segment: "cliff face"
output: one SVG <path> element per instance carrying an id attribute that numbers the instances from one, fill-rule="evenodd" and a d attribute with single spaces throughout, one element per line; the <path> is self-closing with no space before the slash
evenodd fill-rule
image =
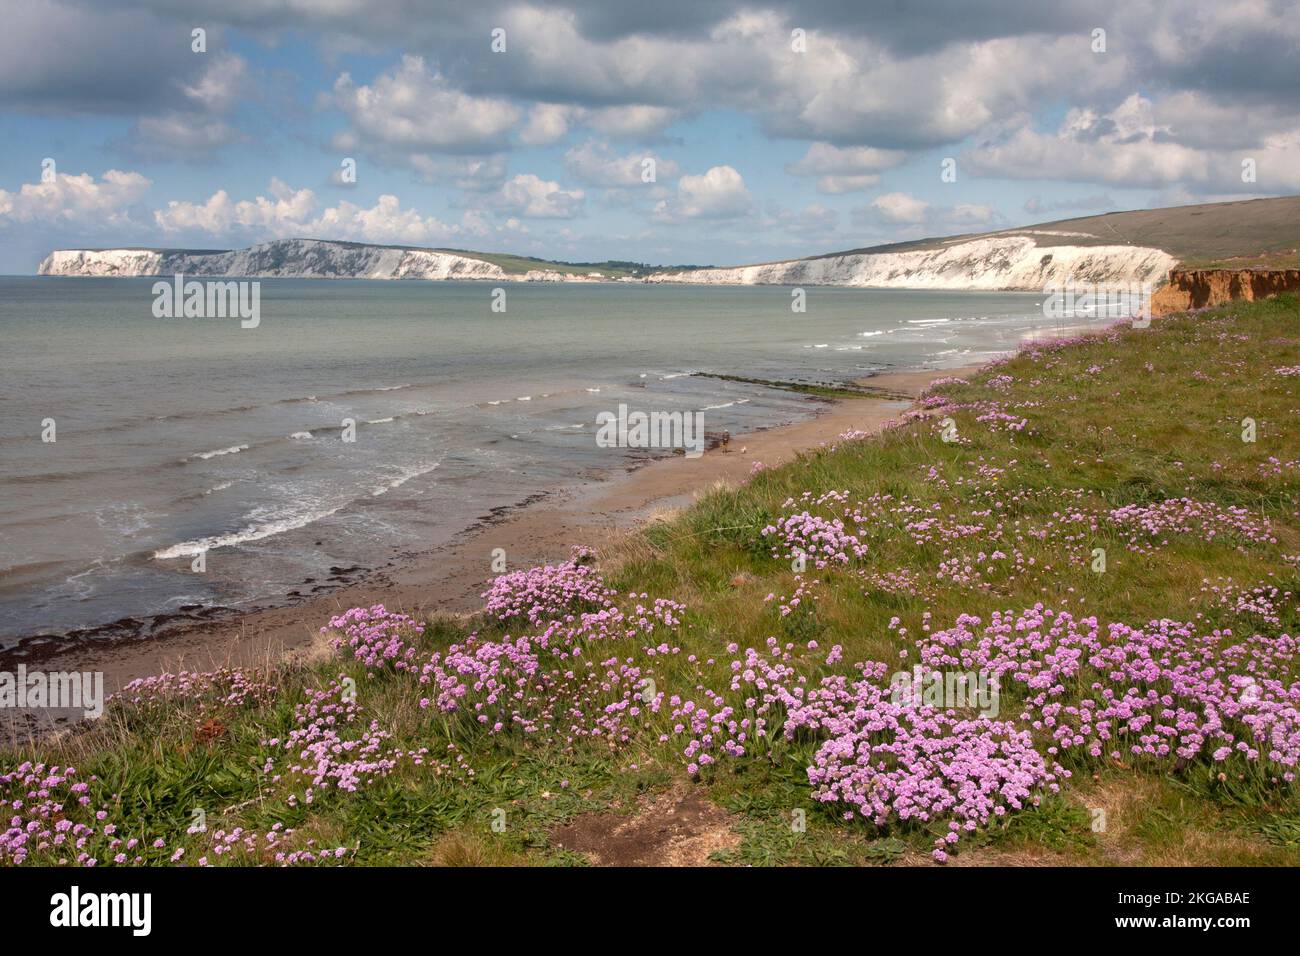
<path id="1" fill-rule="evenodd" d="M 278 240 L 239 250 L 214 253 L 163 252 L 143 250 L 63 250 L 54 252 L 39 265 L 39 275 L 78 276 L 144 276 L 181 274 L 199 276 L 402 279 L 505 279 L 508 275 L 495 264 L 480 259 L 429 250 L 354 245 L 318 240 Z"/>
<path id="2" fill-rule="evenodd" d="M 947 290 L 1007 290 L 1042 291 L 1047 285 L 1062 286 L 1068 282 L 1115 286 L 1148 282 L 1155 284 L 1177 261 L 1160 249 L 1129 246 L 1062 246 L 1040 247 L 1028 236 L 983 237 L 930 249 L 824 257 L 733 268 L 652 274 L 646 281 L 727 284 L 839 285 L 872 288 L 901 288 Z"/>
<path id="3" fill-rule="evenodd" d="M 38 270 L 38 275 L 127 277 L 157 275 L 162 274 L 161 263 L 164 255 L 155 251 L 127 249 L 112 250 L 56 250 L 43 260 Z"/>
<path id="4" fill-rule="evenodd" d="M 946 243 L 930 249 L 841 255 L 733 268 L 654 273 L 646 281 L 709 284 L 746 284 L 835 285 L 875 288 L 1038 291 L 1070 282 L 1114 286 L 1156 281 L 1176 264 L 1172 257 L 1158 249 L 1130 246 L 1038 246 L 1031 236 L 994 236 Z M 398 279 L 469 279 L 543 281 L 601 281 L 601 276 L 540 269 L 521 275 L 508 273 L 490 261 L 448 252 L 353 244 L 319 240 L 291 239 L 259 244 L 246 249 L 217 252 L 127 249 L 55 251 L 40 264 L 40 276 L 149 276 L 182 274 L 197 276 Z"/>
<path id="5" fill-rule="evenodd" d="M 1253 300 L 1291 291 L 1300 291 L 1300 269 L 1281 270 L 1174 270 L 1170 272 L 1168 284 L 1156 291 L 1152 298 L 1151 307 L 1153 315 L 1163 315 L 1195 308 L 1218 306 L 1234 300 Z"/>

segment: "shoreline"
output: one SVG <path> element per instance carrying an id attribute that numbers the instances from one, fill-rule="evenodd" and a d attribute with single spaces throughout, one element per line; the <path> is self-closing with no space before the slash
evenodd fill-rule
<path id="1" fill-rule="evenodd" d="M 618 475 L 536 495 L 498 517 L 460 534 L 443 546 L 408 556 L 361 579 L 292 604 L 250 609 L 195 622 L 152 636 L 98 640 L 43 652 L 39 645 L 11 649 L 0 656 L 5 665 L 21 663 L 51 671 L 102 671 L 106 692 L 115 692 L 132 679 L 181 670 L 209 670 L 223 666 L 256 666 L 307 653 L 320 646 L 319 630 L 331 616 L 353 607 L 377 604 L 415 615 L 433 612 L 468 613 L 480 608 L 479 595 L 494 576 L 491 566 L 493 548 L 504 548 L 508 571 L 566 559 L 573 544 L 596 546 L 683 507 L 719 483 L 739 484 L 748 478 L 754 460 L 775 466 L 850 429 L 876 432 L 901 415 L 933 379 L 972 372 L 982 364 L 956 368 L 888 372 L 860 381 L 910 398 L 859 397 L 822 400 L 825 405 L 807 420 L 738 435 L 692 460 L 679 455 L 657 459 Z"/>

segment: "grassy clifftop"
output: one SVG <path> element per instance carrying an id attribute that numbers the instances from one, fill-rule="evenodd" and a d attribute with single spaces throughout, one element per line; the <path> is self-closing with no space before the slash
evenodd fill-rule
<path id="1" fill-rule="evenodd" d="M 191 675 L 149 681 L 123 696 L 91 730 L 0 758 L 0 798 L 23 820 L 0 841 L 0 862 L 293 862 L 568 863 L 621 858 L 620 836 L 648 818 L 693 835 L 703 858 L 725 863 L 1013 862 L 1298 865 L 1300 808 L 1293 780 L 1300 748 L 1300 300 L 1286 296 L 1030 350 L 969 378 L 939 383 L 909 419 L 873 438 L 854 434 L 708 497 L 672 520 L 647 527 L 610 552 L 497 578 L 480 618 L 415 621 L 371 608 L 333 622 L 341 646 L 315 661 L 264 674 Z M 995 699 L 954 699 L 951 680 L 936 697 L 897 695 L 896 674 L 996 678 Z"/>
<path id="2" fill-rule="evenodd" d="M 1300 218 L 1300 196 L 1284 197 L 1117 212 L 1046 222 L 1004 231 L 915 241 L 827 254 L 833 256 L 871 252 L 894 252 L 938 248 L 960 239 L 1023 235 L 1032 237 L 1037 245 L 1048 248 L 1056 246 L 1124 245 L 1160 248 L 1179 259 L 1184 268 L 1296 268 L 1298 256 L 1295 222 Z"/>

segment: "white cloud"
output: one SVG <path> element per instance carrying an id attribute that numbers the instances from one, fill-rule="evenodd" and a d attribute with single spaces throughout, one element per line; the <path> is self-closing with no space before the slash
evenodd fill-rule
<path id="1" fill-rule="evenodd" d="M 1093 90 L 1112 87 L 1128 70 L 1130 61 L 1118 50 L 1101 63 L 1089 49 L 1087 34 L 1071 30 L 1064 36 L 1024 35 L 955 43 L 920 54 L 905 55 L 866 33 L 808 30 L 809 53 L 793 54 L 788 43 L 792 21 L 774 11 L 741 11 L 722 19 L 709 30 L 675 35 L 636 33 L 602 41 L 583 35 L 577 18 L 570 11 L 518 5 L 504 17 L 510 36 L 528 36 L 528 43 L 511 49 L 510 76 L 514 89 L 546 89 L 552 102 L 618 101 L 642 105 L 623 109 L 656 111 L 663 115 L 702 108 L 734 108 L 757 115 L 771 134 L 851 145 L 868 143 L 896 148 L 933 145 L 963 139 L 994 119 L 1005 117 L 1041 100 L 1084 95 Z"/>
<path id="2" fill-rule="evenodd" d="M 1200 149 L 1181 143 L 1175 121 L 1187 119 L 1187 100 L 1181 96 L 1174 101 L 1168 117 L 1164 116 L 1166 103 L 1133 94 L 1108 113 L 1089 108 L 1071 109 L 1054 132 L 1037 132 L 1028 122 L 964 154 L 962 162 L 978 175 L 1026 179 L 1056 179 L 1130 187 L 1163 187 L 1181 184 L 1208 189 L 1280 192 L 1300 188 L 1300 126 L 1280 129 L 1255 146 L 1232 149 Z M 1241 182 L 1242 159 L 1255 159 L 1259 185 Z"/>
<path id="3" fill-rule="evenodd" d="M 820 142 L 811 145 L 803 158 L 797 162 L 786 166 L 786 172 L 798 176 L 818 176 L 817 188 L 820 193 L 833 194 L 862 190 L 879 184 L 881 171 L 900 165 L 908 155 L 902 150 L 885 150 L 862 146 L 852 147 L 837 147 L 832 144 Z"/>
<path id="4" fill-rule="evenodd" d="M 945 220 L 947 224 L 955 226 L 986 226 L 994 222 L 999 216 L 998 210 L 990 204 L 964 203 L 957 203 L 946 212 Z"/>
<path id="5" fill-rule="evenodd" d="M 870 204 L 851 210 L 851 219 L 856 226 L 878 229 L 881 237 L 894 240 L 906 237 L 988 231 L 1002 225 L 1004 218 L 995 205 L 981 203 L 963 202 L 948 206 L 934 205 L 906 192 L 893 192 L 876 197 Z"/>
<path id="6" fill-rule="evenodd" d="M 1067 211 L 1088 211 L 1093 212 L 1114 209 L 1117 205 L 1109 195 L 1099 194 L 1089 196 L 1045 202 L 1038 196 L 1031 196 L 1023 205 L 1024 211 L 1032 215 L 1042 215 Z"/>
<path id="7" fill-rule="evenodd" d="M 440 242 L 466 235 L 480 235 L 487 231 L 473 214 L 467 214 L 462 225 L 453 225 L 402 206 L 397 196 L 389 194 L 379 196 L 374 206 L 368 208 L 346 201 L 317 212 L 319 203 L 312 189 L 293 189 L 277 179 L 272 181 L 268 196 L 258 196 L 252 200 L 233 201 L 223 189 L 201 204 L 173 201 L 154 214 L 157 225 L 167 234 L 204 235 L 236 241 L 262 241 L 273 238 L 303 237 L 414 244 Z"/>
<path id="8" fill-rule="evenodd" d="M 838 211 L 818 203 L 812 203 L 798 211 L 785 209 L 778 210 L 764 226 L 782 228 L 793 235 L 805 239 L 815 240 L 823 242 L 832 241 L 835 237 L 840 217 Z"/>
<path id="9" fill-rule="evenodd" d="M 492 207 L 504 213 L 525 218 L 571 219 L 580 214 L 584 203 L 584 192 L 580 190 L 563 190 L 557 182 L 543 180 L 533 174 L 518 174 L 503 185 L 489 202 Z"/>
<path id="10" fill-rule="evenodd" d="M 193 83 L 182 83 L 181 87 L 185 95 L 198 107 L 210 113 L 229 113 L 240 99 L 251 91 L 252 86 L 247 62 L 239 55 L 223 51 L 212 55 L 205 69 Z"/>
<path id="11" fill-rule="evenodd" d="M 460 189 L 473 192 L 496 190 L 506 179 L 506 164 L 504 156 L 500 154 L 484 156 L 431 156 L 417 154 L 407 157 L 410 165 L 425 182 L 450 182 Z"/>
<path id="12" fill-rule="evenodd" d="M 907 193 L 895 192 L 876 197 L 868 207 L 885 220 L 894 223 L 918 224 L 925 221 L 930 208 L 928 203 Z"/>
<path id="13" fill-rule="evenodd" d="M 391 152 L 491 152 L 506 147 L 505 135 L 522 116 L 520 109 L 506 99 L 472 96 L 452 87 L 437 70 L 428 70 L 422 57 L 406 54 L 392 71 L 376 78 L 372 84 L 358 86 L 347 72 L 340 75 L 334 84 L 332 101 L 347 115 L 351 124 L 350 134 L 339 142 L 346 148 L 357 146 L 377 153 Z"/>
<path id="14" fill-rule="evenodd" d="M 678 120 L 682 114 L 681 110 L 660 106 L 640 104 L 631 104 L 583 110 L 582 117 L 585 122 L 600 133 L 615 139 L 652 139 L 662 134 L 665 128 Z"/>
<path id="15" fill-rule="evenodd" d="M 632 140 L 650 140 L 660 135 L 666 127 L 681 117 L 681 111 L 665 107 L 637 104 L 593 108 L 581 106 L 550 103 L 536 103 L 529 112 L 528 119 L 520 133 L 520 140 L 524 145 L 537 146 L 551 145 L 560 140 L 575 126 L 585 125 L 610 138 Z"/>
<path id="16" fill-rule="evenodd" d="M 605 188 L 636 187 L 647 185 L 643 178 L 643 171 L 647 169 L 646 160 L 653 160 L 654 180 L 676 176 L 680 170 L 675 162 L 657 156 L 651 152 L 633 153 L 620 156 L 612 154 L 608 146 L 594 141 L 589 141 L 567 151 L 565 155 L 565 166 L 569 175 L 586 185 Z"/>
<path id="17" fill-rule="evenodd" d="M 679 178 L 676 195 L 657 204 L 653 217 L 661 221 L 671 221 L 687 219 L 731 219 L 746 216 L 753 211 L 754 201 L 740 173 L 731 166 L 714 166 L 701 175 L 686 175 Z"/>
<path id="18" fill-rule="evenodd" d="M 96 228 L 107 227 L 124 227 L 130 224 L 129 207 L 140 199 L 153 183 L 139 173 L 109 169 L 98 182 L 89 172 L 76 175 L 57 174 L 51 181 L 23 184 L 16 193 L 0 189 L 0 222 L 19 223 L 54 223 Z"/>
<path id="19" fill-rule="evenodd" d="M 397 196 L 385 194 L 380 196 L 374 206 L 367 209 L 345 201 L 324 211 L 311 226 L 313 237 L 349 239 L 359 239 L 374 242 L 424 243 L 442 241 L 457 234 L 460 230 L 433 217 L 422 217 L 413 209 L 403 209 Z"/>
<path id="20" fill-rule="evenodd" d="M 259 196 L 252 200 L 232 201 L 226 190 L 219 190 L 202 204 L 173 200 L 163 209 L 154 212 L 155 223 L 166 232 L 200 232 L 219 237 L 241 232 L 253 232 L 266 238 L 280 238 L 298 235 L 317 205 L 315 194 L 309 189 L 292 189 L 278 179 L 273 179 L 270 188 L 271 197 Z"/>
<path id="21" fill-rule="evenodd" d="M 520 133 L 520 139 L 525 145 L 544 146 L 553 144 L 566 135 L 576 112 L 573 107 L 561 104 L 539 103 L 533 106 L 529 113 L 528 121 Z"/>
<path id="22" fill-rule="evenodd" d="M 221 147 L 245 140 L 246 136 L 224 118 L 233 111 L 242 98 L 253 94 L 254 90 L 247 62 L 236 53 L 214 53 L 204 69 L 191 83 L 178 82 L 186 101 L 186 107 L 143 116 L 136 121 L 124 146 L 131 154 L 144 159 L 195 159 L 209 156 Z"/>
<path id="23" fill-rule="evenodd" d="M 224 120 L 200 113 L 188 112 L 171 112 L 162 115 L 141 117 L 133 128 L 129 151 L 136 156 L 152 160 L 165 159 L 192 158 L 207 155 L 224 146 L 246 140 L 245 136 Z"/>

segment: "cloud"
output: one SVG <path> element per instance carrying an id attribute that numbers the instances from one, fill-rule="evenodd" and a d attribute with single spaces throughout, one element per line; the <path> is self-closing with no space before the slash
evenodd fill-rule
<path id="1" fill-rule="evenodd" d="M 165 232 L 199 232 L 215 236 L 227 236 L 239 233 L 254 233 L 265 238 L 281 238 L 298 235 L 317 205 L 314 193 L 309 189 L 292 189 L 278 179 L 273 179 L 270 188 L 271 197 L 259 196 L 252 200 L 232 201 L 226 190 L 219 190 L 202 204 L 170 200 L 165 209 L 154 211 L 155 222 Z"/>
<path id="2" fill-rule="evenodd" d="M 669 0 L 649 6 L 575 0 L 553 7 L 531 0 L 481 0 L 471 5 L 412 0 L 387 8 L 357 0 L 273 4 L 258 0 L 120 0 L 109 16 L 61 0 L 35 0 L 12 13 L 0 45 L 0 91 L 13 102 L 74 104 L 165 101 L 172 107 L 183 89 L 202 89 L 193 79 L 172 83 L 199 68 L 183 42 L 193 21 L 259 32 L 294 31 L 331 52 L 373 52 L 397 43 L 442 71 L 411 71 L 404 62 L 366 87 L 347 81 L 339 92 L 363 145 L 384 156 L 461 151 L 482 155 L 506 148 L 510 112 L 536 104 L 519 138 L 526 145 L 552 144 L 579 123 L 612 138 L 654 138 L 679 117 L 706 109 L 738 109 L 758 118 L 769 134 L 847 146 L 910 150 L 953 143 L 1046 105 L 1103 109 L 1136 90 L 1152 96 L 1199 92 L 1207 102 L 1267 111 L 1288 108 L 1300 83 L 1300 22 L 1289 3 L 1266 0 L 1074 0 L 1028 5 L 1018 0 L 940 0 L 912 6 L 846 3 L 809 4 L 792 0 Z M 877 169 L 824 174 L 831 190 L 859 189 Z M 510 52 L 494 55 L 487 42 L 489 28 L 506 27 Z M 1108 52 L 1092 52 L 1090 31 L 1100 25 L 1108 31 Z M 808 30 L 807 53 L 790 50 L 790 29 Z M 368 91 L 377 116 L 366 121 L 355 98 Z"/>
<path id="3" fill-rule="evenodd" d="M 685 175 L 679 178 L 675 195 L 658 203 L 655 208 L 653 218 L 666 222 L 690 219 L 717 220 L 734 219 L 749 215 L 754 210 L 754 201 L 740 173 L 730 165 L 713 166 L 702 175 Z"/>
<path id="4" fill-rule="evenodd" d="M 839 211 L 819 203 L 812 203 L 800 210 L 780 209 L 765 223 L 765 227 L 780 228 L 791 234 L 800 238 L 825 242 L 835 239 L 840 217 Z"/>
<path id="5" fill-rule="evenodd" d="M 156 225 L 167 235 L 203 235 L 235 242 L 263 241 L 275 238 L 306 237 L 385 243 L 434 243 L 487 232 L 478 216 L 468 212 L 460 225 L 449 224 L 431 216 L 421 216 L 415 209 L 403 208 L 397 196 L 383 193 L 369 209 L 346 200 L 322 210 L 312 189 L 295 189 L 278 180 L 272 180 L 268 196 L 258 196 L 251 200 L 234 201 L 221 189 L 201 204 L 173 200 L 153 214 Z"/>
<path id="6" fill-rule="evenodd" d="M 449 182 L 457 188 L 470 192 L 479 192 L 495 190 L 503 184 L 506 178 L 506 162 L 503 155 L 495 154 L 484 156 L 429 156 L 416 154 L 407 158 L 411 168 L 426 182 Z"/>
<path id="7" fill-rule="evenodd" d="M 584 202 L 583 190 L 563 190 L 557 182 L 543 180 L 533 174 L 518 174 L 502 185 L 495 195 L 488 199 L 487 205 L 503 213 L 524 218 L 551 219 L 571 219 L 581 214 Z"/>
<path id="8" fill-rule="evenodd" d="M 378 76 L 370 85 L 358 85 L 346 71 L 334 83 L 332 101 L 349 119 L 350 129 L 338 140 L 341 149 L 359 148 L 377 153 L 487 153 L 507 148 L 507 133 L 522 116 L 522 111 L 507 99 L 473 96 L 451 86 L 437 70 L 429 70 L 421 56 L 405 55 L 391 72 Z"/>
<path id="9" fill-rule="evenodd" d="M 109 169 L 98 182 L 89 172 L 76 175 L 57 174 L 51 180 L 22 185 L 16 193 L 0 189 L 0 224 L 61 224 L 85 228 L 122 228 L 131 225 L 129 207 L 136 203 L 152 185 L 151 181 L 139 173 Z"/>
<path id="10" fill-rule="evenodd" d="M 968 202 L 944 206 L 936 206 L 908 193 L 894 192 L 879 196 L 866 206 L 855 208 L 851 213 L 852 222 L 857 226 L 883 228 L 886 235 L 898 236 L 900 232 L 911 237 L 923 232 L 933 235 L 951 232 L 985 231 L 1000 224 L 1004 220 L 994 205 Z"/>
<path id="11" fill-rule="evenodd" d="M 683 116 L 682 110 L 661 106 L 641 104 L 627 104 L 618 106 L 582 110 L 581 117 L 583 121 L 597 131 L 613 139 L 650 140 L 659 137 L 667 127 Z"/>
<path id="12" fill-rule="evenodd" d="M 185 96 L 197 107 L 208 113 L 223 114 L 230 112 L 242 97 L 249 95 L 253 90 L 252 80 L 247 62 L 242 56 L 225 51 L 208 54 L 207 63 L 202 73 L 191 83 L 181 83 L 181 88 Z"/>
<path id="13" fill-rule="evenodd" d="M 0 100 L 9 108 L 32 112 L 132 114 L 185 104 L 184 85 L 204 68 L 204 59 L 190 51 L 189 31 L 167 22 L 168 11 L 111 8 L 97 9 L 93 5 L 65 0 L 28 0 L 22 3 L 6 5 L 0 39 Z M 212 30 L 214 40 L 221 32 Z"/>
<path id="14" fill-rule="evenodd" d="M 575 111 L 572 107 L 560 104 L 538 103 L 530 111 L 527 123 L 520 133 L 520 139 L 526 145 L 544 146 L 553 144 L 565 136 L 575 116 Z"/>
<path id="15" fill-rule="evenodd" d="M 425 243 L 443 241 L 459 234 L 460 230 L 433 217 L 422 217 L 413 209 L 403 209 L 398 198 L 393 194 L 380 195 L 375 205 L 367 209 L 345 201 L 334 207 L 324 210 L 311 227 L 313 236 L 325 238 L 358 239 L 374 242 Z"/>
<path id="16" fill-rule="evenodd" d="M 929 214 L 930 207 L 928 203 L 909 194 L 901 192 L 895 192 L 876 197 L 867 208 L 878 217 L 886 222 L 914 224 L 923 223 Z"/>
<path id="17" fill-rule="evenodd" d="M 201 159 L 209 156 L 220 148 L 246 140 L 247 136 L 221 119 L 197 113 L 171 112 L 158 116 L 142 117 L 134 126 L 125 145 L 127 150 L 138 158 L 151 160 L 170 159 Z"/>
<path id="18" fill-rule="evenodd" d="M 797 162 L 786 166 L 786 172 L 796 176 L 817 176 L 817 191 L 828 194 L 837 194 L 865 189 L 879 184 L 881 171 L 900 165 L 905 161 L 907 153 L 897 150 L 883 150 L 870 147 L 837 147 L 828 143 L 813 143 L 803 158 Z"/>
<path id="19" fill-rule="evenodd" d="M 648 141 L 659 137 L 665 128 L 681 117 L 681 111 L 664 107 L 636 104 L 597 108 L 551 103 L 537 103 L 530 110 L 527 123 L 520 132 L 520 140 L 524 145 L 539 146 L 551 145 L 563 138 L 574 126 L 585 125 L 612 139 Z"/>
<path id="20" fill-rule="evenodd" d="M 226 118 L 244 97 L 254 95 L 254 87 L 247 62 L 240 56 L 225 51 L 202 56 L 206 66 L 193 82 L 180 82 L 187 103 L 187 107 L 139 117 L 122 146 L 131 155 L 144 160 L 199 160 L 209 158 L 222 147 L 247 140 L 247 136 L 228 122 Z"/>
<path id="21" fill-rule="evenodd" d="M 1024 204 L 1024 211 L 1032 215 L 1041 215 L 1069 211 L 1102 211 L 1116 208 L 1116 203 L 1110 196 L 1101 194 L 1068 199 L 1044 202 L 1037 196 L 1030 197 Z"/>
<path id="22" fill-rule="evenodd" d="M 675 162 L 656 156 L 652 153 L 633 153 L 620 156 L 612 154 L 608 145 L 589 141 L 569 150 L 565 155 L 565 167 L 570 176 L 588 186 L 609 188 L 636 187 L 648 185 L 643 176 L 647 170 L 653 169 L 655 179 L 649 182 L 656 182 L 660 177 L 669 178 L 678 175 L 679 168 Z M 654 166 L 647 166 L 646 160 L 651 160 Z"/>
<path id="23" fill-rule="evenodd" d="M 1089 108 L 1071 109 L 1054 132 L 1041 132 L 1026 124 L 964 153 L 962 163 L 978 175 L 1023 179 L 1054 179 L 1128 187 L 1165 187 L 1180 183 L 1204 190 L 1280 192 L 1300 188 L 1300 126 L 1278 131 L 1256 146 L 1233 149 L 1200 149 L 1179 143 L 1176 130 L 1162 115 L 1162 104 L 1133 93 L 1108 113 Z M 1242 182 L 1242 162 L 1253 159 L 1257 172 L 1257 183 Z"/>

